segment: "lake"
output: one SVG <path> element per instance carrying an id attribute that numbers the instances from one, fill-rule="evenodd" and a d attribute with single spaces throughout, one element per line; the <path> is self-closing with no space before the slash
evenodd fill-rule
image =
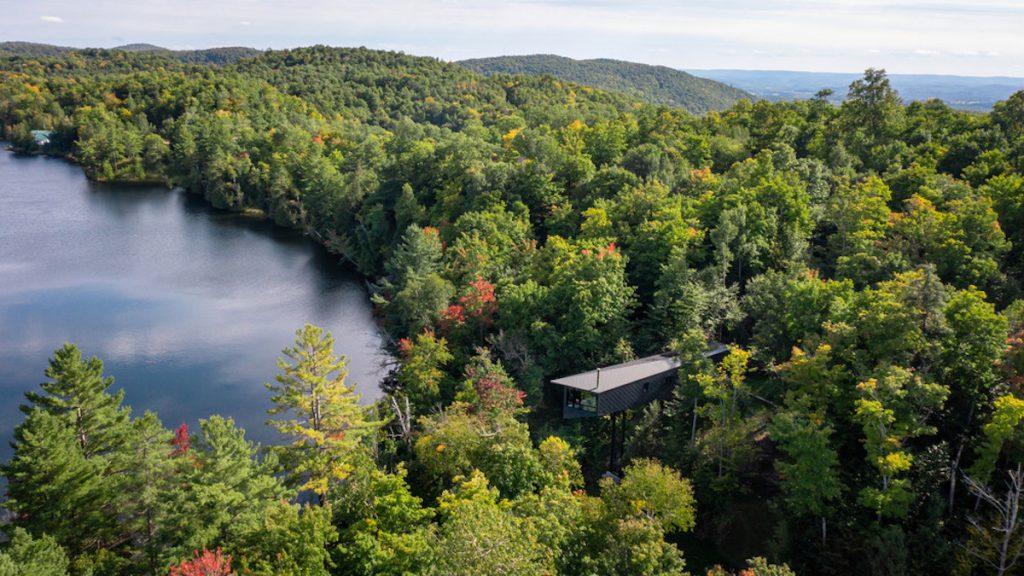
<path id="1" fill-rule="evenodd" d="M 75 342 L 87 355 L 98 355 L 136 413 L 155 409 L 166 426 L 193 425 L 210 414 L 230 415 L 255 441 L 274 442 L 274 433 L 264 424 L 270 395 L 263 385 L 274 378 L 280 350 L 292 342 L 296 330 L 308 322 L 327 327 L 336 338 L 336 352 L 349 358 L 349 377 L 367 402 L 379 397 L 378 386 L 390 359 L 383 349 L 385 337 L 376 323 L 364 284 L 359 276 L 305 236 L 256 219 L 214 210 L 200 198 L 159 186 L 109 185 L 90 183 L 78 167 L 59 159 L 18 155 L 0 149 L 0 395 L 0 459 L 10 457 L 9 440 L 22 414 L 17 410 L 25 392 L 38 387 L 51 352 L 65 342 Z"/>

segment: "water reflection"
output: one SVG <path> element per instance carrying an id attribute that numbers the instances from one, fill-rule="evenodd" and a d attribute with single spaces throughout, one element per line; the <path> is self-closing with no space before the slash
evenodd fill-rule
<path id="1" fill-rule="evenodd" d="M 325 251 L 298 234 L 255 219 L 214 211 L 197 198 L 156 187 L 89 184 L 77 167 L 55 159 L 16 156 L 6 151 L 0 154 L 0 392 L 5 396 L 0 411 L 0 457 L 8 456 L 7 441 L 21 414 L 16 410 L 23 392 L 39 384 L 48 355 L 65 341 L 75 342 L 87 353 L 101 356 L 135 410 L 156 409 L 167 426 L 217 413 L 232 416 L 257 440 L 270 441 L 273 434 L 263 425 L 268 396 L 262 384 L 273 378 L 276 358 L 299 326 L 310 321 L 327 327 L 336 335 L 338 351 L 349 357 L 350 378 L 368 400 L 375 398 L 388 356 L 381 351 L 382 339 L 361 281 Z"/>

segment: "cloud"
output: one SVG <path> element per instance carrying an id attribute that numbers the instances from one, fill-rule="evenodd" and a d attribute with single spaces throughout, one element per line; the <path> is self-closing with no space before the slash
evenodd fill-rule
<path id="1" fill-rule="evenodd" d="M 40 16 L 40 20 L 50 23 L 63 23 L 64 19 L 58 16 L 48 15 Z"/>

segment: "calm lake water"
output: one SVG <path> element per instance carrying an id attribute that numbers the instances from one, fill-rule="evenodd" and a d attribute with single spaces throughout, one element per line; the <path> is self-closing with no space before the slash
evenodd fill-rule
<path id="1" fill-rule="evenodd" d="M 90 183 L 78 167 L 57 159 L 22 156 L 0 150 L 0 459 L 10 457 L 10 435 L 22 416 L 18 410 L 24 392 L 39 386 L 50 353 L 65 342 L 75 342 L 86 354 L 99 356 L 135 411 L 155 410 L 168 428 L 215 414 L 230 416 L 256 441 L 273 442 L 273 432 L 264 424 L 270 397 L 263 384 L 273 379 L 280 350 L 292 342 L 295 330 L 308 321 L 329 328 L 336 338 L 336 351 L 349 359 L 349 381 L 356 384 L 365 401 L 375 400 L 388 357 L 382 349 L 384 337 L 374 320 L 363 282 L 323 249 L 297 233 L 264 222 L 211 209 L 201 199 L 155 186 L 115 186 Z"/>

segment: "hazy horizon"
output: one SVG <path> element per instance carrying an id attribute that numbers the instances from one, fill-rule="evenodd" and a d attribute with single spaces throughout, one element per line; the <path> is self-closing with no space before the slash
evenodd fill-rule
<path id="1" fill-rule="evenodd" d="M 954 0 L 726 0 L 709 5 L 695 1 L 641 0 L 625 3 L 608 0 L 518 0 L 514 2 L 449 0 L 308 0 L 142 1 L 96 0 L 86 5 L 68 0 L 0 1 L 6 22 L 0 40 L 36 42 L 76 47 L 110 47 L 134 43 L 149 43 L 173 49 L 197 49 L 225 46 L 245 46 L 276 49 L 310 45 L 361 46 L 453 60 L 515 54 L 556 54 L 574 58 L 610 58 L 691 70 L 724 69 L 852 73 L 876 66 L 895 74 L 934 74 L 972 76 L 1024 76 L 1024 44 L 1017 39 L 1024 22 L 1024 2 L 1009 0 L 958 1 Z"/>
<path id="2" fill-rule="evenodd" d="M 136 41 L 110 45 L 75 45 L 2 38 L 1 42 L 9 42 L 48 45 L 76 49 L 116 49 L 124 47 L 147 45 L 174 51 L 205 50 L 223 48 L 249 48 L 259 50 L 288 50 L 323 45 L 333 48 L 352 48 L 359 47 L 382 50 L 395 50 L 414 56 L 438 58 L 450 62 L 458 62 L 466 60 L 506 57 L 518 57 L 544 55 L 573 58 L 561 54 L 543 53 L 499 53 L 463 59 L 446 59 L 430 54 L 421 54 L 388 48 L 362 45 L 322 44 L 300 44 L 289 46 L 259 48 L 255 46 L 240 44 L 230 45 L 222 44 L 200 47 L 184 47 L 172 48 L 144 41 Z M 696 73 L 701 72 L 727 71 L 734 72 L 815 74 L 826 75 L 861 75 L 865 70 L 825 70 L 780 68 L 743 68 L 679 67 L 667 66 L 680 71 Z M 985 79 L 992 78 L 1024 79 L 1024 71 L 1020 75 L 1000 74 L 936 73 L 893 72 L 887 71 L 889 76 L 944 76 Z M 666 65 L 625 60 L 603 56 L 586 57 L 573 60 L 597 60 L 606 59 L 659 66 Z M 874 68 L 885 68 L 883 65 Z"/>

